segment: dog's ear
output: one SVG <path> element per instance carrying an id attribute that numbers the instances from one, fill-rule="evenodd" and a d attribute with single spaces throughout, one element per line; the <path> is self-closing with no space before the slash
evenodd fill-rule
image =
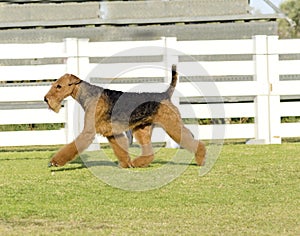
<path id="1" fill-rule="evenodd" d="M 69 79 L 68 85 L 71 86 L 71 85 L 75 85 L 81 83 L 82 80 L 75 76 L 76 75 L 71 74 L 67 74 L 67 75 Z"/>

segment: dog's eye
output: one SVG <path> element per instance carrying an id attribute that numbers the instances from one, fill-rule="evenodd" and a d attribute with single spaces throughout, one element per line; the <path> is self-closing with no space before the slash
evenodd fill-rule
<path id="1" fill-rule="evenodd" d="M 58 84 L 56 87 L 58 89 L 60 89 L 62 86 Z"/>

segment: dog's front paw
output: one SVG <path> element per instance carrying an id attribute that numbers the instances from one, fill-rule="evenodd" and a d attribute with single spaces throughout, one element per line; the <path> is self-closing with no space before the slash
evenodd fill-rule
<path id="1" fill-rule="evenodd" d="M 57 153 L 51 160 L 48 165 L 48 167 L 55 167 L 64 166 L 66 164 L 67 160 L 64 158 L 60 158 L 60 157 Z"/>
<path id="2" fill-rule="evenodd" d="M 124 162 L 125 161 L 121 162 L 119 161 L 118 167 L 119 166 L 121 168 L 133 168 L 134 167 L 132 163 L 130 162 L 132 161 Z"/>
<path id="3" fill-rule="evenodd" d="M 73 142 L 67 145 L 66 145 L 57 152 L 52 158 L 48 166 L 50 167 L 53 166 L 63 166 L 68 162 L 74 159 L 76 156 L 78 152 L 75 144 Z"/>
<path id="4" fill-rule="evenodd" d="M 48 164 L 48 166 L 49 168 L 54 166 L 57 167 L 56 163 L 53 163 L 51 160 Z"/>
<path id="5" fill-rule="evenodd" d="M 49 169 L 51 167 L 57 167 L 62 166 L 65 164 L 60 164 L 56 161 L 55 160 L 51 160 L 48 164 Z"/>

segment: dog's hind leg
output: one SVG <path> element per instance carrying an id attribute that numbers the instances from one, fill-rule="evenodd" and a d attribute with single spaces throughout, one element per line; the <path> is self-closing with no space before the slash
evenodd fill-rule
<path id="1" fill-rule="evenodd" d="M 142 151 L 140 156 L 133 160 L 133 162 L 132 162 L 134 167 L 146 167 L 153 161 L 154 157 L 153 148 L 152 149 L 151 139 L 152 129 L 152 125 L 148 125 L 143 127 L 138 127 L 133 130 L 133 134 L 136 140 L 137 140 L 141 147 Z"/>
<path id="2" fill-rule="evenodd" d="M 107 137 L 108 140 L 113 150 L 119 161 L 119 166 L 123 168 L 127 168 L 132 167 L 132 165 L 128 152 L 129 145 L 128 144 L 128 140 L 124 134 L 120 134 L 116 135 Z"/>
<path id="3" fill-rule="evenodd" d="M 195 140 L 191 132 L 184 125 L 180 116 L 180 114 L 176 106 L 169 102 L 161 104 L 156 115 L 154 119 L 155 123 L 159 124 L 168 134 L 170 137 L 182 147 L 194 153 L 195 153 L 195 160 L 198 165 L 204 165 L 206 152 L 205 145 L 201 141 Z"/>

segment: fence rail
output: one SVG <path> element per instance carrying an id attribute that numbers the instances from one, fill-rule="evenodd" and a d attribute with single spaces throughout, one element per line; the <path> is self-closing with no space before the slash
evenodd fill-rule
<path id="1" fill-rule="evenodd" d="M 101 25 L 105 24 L 110 25 L 139 24 L 159 24 L 168 23 L 210 21 L 219 21 L 238 20 L 243 19 L 247 20 L 268 19 L 276 19 L 277 17 L 273 15 L 263 16 L 253 16 L 248 13 L 248 0 L 212 0 L 208 1 L 188 0 L 173 0 L 171 1 L 99 1 L 8 1 L 16 4 L 2 4 L 0 10 L 0 27 L 7 28 L 27 27 L 50 26 L 87 25 Z"/>
<path id="2" fill-rule="evenodd" d="M 0 125 L 29 124 L 45 124 L 64 123 L 64 128 L 57 130 L 19 131 L 0 131 L 0 146 L 44 145 L 68 143 L 83 129 L 83 111 L 71 98 L 66 99 L 59 114 L 52 113 L 43 102 L 43 97 L 50 87 L 50 82 L 67 72 L 76 74 L 81 78 L 100 86 L 125 91 L 165 91 L 170 80 L 170 68 L 173 63 L 178 64 L 179 81 L 172 99 L 179 109 L 189 128 L 198 139 L 223 139 L 240 138 L 268 144 L 281 142 L 282 137 L 300 137 L 300 123 L 282 123 L 282 117 L 300 117 L 300 95 L 299 91 L 300 81 L 300 40 L 280 40 L 275 36 L 256 36 L 252 39 L 240 40 L 178 41 L 174 38 L 163 38 L 159 40 L 127 42 L 91 42 L 87 39 L 69 38 L 60 43 L 20 44 L 0 44 Z M 160 129 L 156 127 L 152 139 L 156 142 L 170 142 L 170 138 Z M 252 122 L 229 122 L 227 121 L 249 118 Z M 209 120 L 209 124 L 199 125 L 198 120 Z M 107 142 L 104 138 L 97 136 L 96 142 Z"/>

